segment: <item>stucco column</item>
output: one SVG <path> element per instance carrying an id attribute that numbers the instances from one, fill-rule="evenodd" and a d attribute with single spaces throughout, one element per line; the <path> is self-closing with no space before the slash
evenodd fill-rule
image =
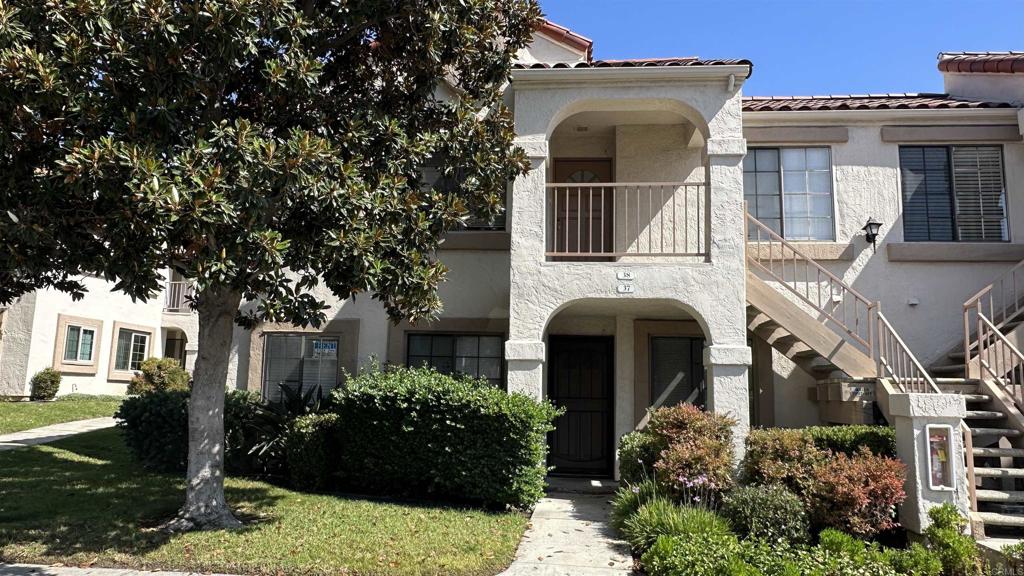
<path id="1" fill-rule="evenodd" d="M 511 238 L 510 267 L 509 339 L 505 345 L 505 356 L 508 372 L 507 379 L 509 391 L 522 393 L 537 399 L 543 398 L 545 344 L 542 339 L 549 310 L 538 301 L 538 291 L 531 281 L 544 258 L 547 141 L 540 139 L 518 139 L 516 143 L 524 149 L 532 164 L 528 173 L 517 178 L 513 184 L 508 220 Z"/>
<path id="2" fill-rule="evenodd" d="M 752 358 L 751 351 L 748 346 L 711 345 L 704 349 L 704 364 L 706 369 L 707 387 L 707 410 L 732 417 L 736 422 L 733 432 L 734 453 L 737 463 L 741 460 L 745 452 L 745 440 L 750 428 L 749 405 L 748 371 Z"/>
<path id="3" fill-rule="evenodd" d="M 910 394 L 898 393 L 889 395 L 889 409 L 896 431 L 897 454 L 907 467 L 905 490 L 907 497 L 899 509 L 899 521 L 904 527 L 920 534 L 929 523 L 928 512 L 931 508 L 947 502 L 953 503 L 966 516 L 969 512 L 969 494 L 966 478 L 963 439 L 959 426 L 966 413 L 965 403 L 962 396 L 955 394 Z M 927 430 L 929 425 L 948 428 L 952 442 L 952 451 L 944 455 L 950 464 L 953 486 L 949 488 L 935 488 L 930 481 L 930 460 L 932 456 Z M 935 454 L 936 458 L 941 459 L 942 455 Z"/>
<path id="4" fill-rule="evenodd" d="M 618 439 L 634 430 L 635 424 L 635 390 L 638 385 L 647 385 L 636 382 L 635 359 L 635 339 L 634 324 L 636 319 L 633 315 L 616 315 L 615 344 L 615 360 L 614 364 L 615 374 L 614 399 L 614 437 Z M 619 479 L 619 456 L 616 449 L 614 468 L 614 478 Z"/>

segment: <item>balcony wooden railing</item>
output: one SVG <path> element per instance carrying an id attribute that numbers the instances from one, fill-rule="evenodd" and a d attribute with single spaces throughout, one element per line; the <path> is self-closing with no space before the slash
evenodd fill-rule
<path id="1" fill-rule="evenodd" d="M 559 260 L 608 260 L 640 256 L 707 256 L 709 221 L 707 187 L 704 183 L 652 182 L 648 183 L 569 183 L 547 184 L 547 257 Z"/>
<path id="2" fill-rule="evenodd" d="M 903 392 L 938 393 L 939 389 L 934 381 L 880 310 L 880 304 L 869 300 L 759 220 L 746 212 L 747 264 L 764 273 L 769 280 L 794 295 L 812 311 L 820 315 L 839 335 L 859 348 L 876 363 L 876 377 L 891 379 Z"/>
<path id="3" fill-rule="evenodd" d="M 190 282 L 182 281 L 168 281 L 166 284 L 164 310 L 172 312 L 182 312 L 190 310 L 188 298 L 192 295 L 192 286 Z"/>

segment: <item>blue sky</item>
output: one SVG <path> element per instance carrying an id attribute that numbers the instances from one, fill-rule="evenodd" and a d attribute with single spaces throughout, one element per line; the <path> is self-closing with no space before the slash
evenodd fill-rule
<path id="1" fill-rule="evenodd" d="M 941 51 L 1024 50 L 1024 0 L 539 0 L 548 18 L 595 41 L 595 58 L 622 58 L 692 56 L 711 58 L 747 58 L 754 62 L 754 75 L 743 88 L 746 95 L 798 95 L 891 92 L 942 92 L 942 79 L 936 68 L 936 55 Z"/>

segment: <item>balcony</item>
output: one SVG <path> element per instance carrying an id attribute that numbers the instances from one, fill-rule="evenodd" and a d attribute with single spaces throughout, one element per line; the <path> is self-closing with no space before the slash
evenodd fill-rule
<path id="1" fill-rule="evenodd" d="M 189 298 L 193 295 L 192 283 L 185 281 L 169 281 L 166 283 L 164 307 L 164 312 L 190 312 Z"/>
<path id="2" fill-rule="evenodd" d="M 706 257 L 708 241 L 708 187 L 702 182 L 650 182 L 624 183 L 547 183 L 547 229 L 546 256 L 548 261 L 615 261 L 632 258 L 689 257 Z"/>

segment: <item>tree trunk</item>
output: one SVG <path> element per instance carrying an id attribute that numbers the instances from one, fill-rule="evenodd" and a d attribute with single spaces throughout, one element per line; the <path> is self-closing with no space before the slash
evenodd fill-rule
<path id="1" fill-rule="evenodd" d="M 183 531 L 233 528 L 241 526 L 226 503 L 224 492 L 224 412 L 226 381 L 235 318 L 241 299 L 241 293 L 232 290 L 208 288 L 198 295 L 197 307 L 199 319 L 198 354 L 195 365 L 188 414 L 188 432 L 189 436 L 186 501 L 176 518 L 165 526 L 169 531 Z"/>

